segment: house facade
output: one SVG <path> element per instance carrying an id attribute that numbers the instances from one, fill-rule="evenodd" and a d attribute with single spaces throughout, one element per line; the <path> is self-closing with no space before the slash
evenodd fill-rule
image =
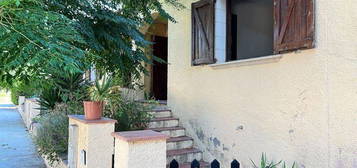
<path id="1" fill-rule="evenodd" d="M 175 116 L 179 117 L 188 134 L 194 138 L 196 146 L 201 149 L 205 160 L 218 159 L 226 167 L 233 158 L 240 159 L 242 167 L 251 167 L 250 159 L 258 161 L 263 152 L 276 161 L 283 159 L 289 163 L 296 161 L 302 168 L 357 168 L 357 19 L 357 1 L 353 0 L 231 0 L 203 0 L 199 1 L 184 0 L 180 1 L 188 8 L 181 10 L 166 7 L 178 23 L 160 22 L 152 26 L 160 27 L 156 29 L 146 28 L 149 37 L 159 39 L 154 52 L 167 52 L 167 67 L 162 67 L 151 73 L 144 81 L 146 92 L 159 92 L 163 90 L 166 95 L 160 95 L 161 99 L 166 99 Z M 153 79 L 155 75 L 167 77 L 167 84 L 158 82 L 161 78 Z M 167 51 L 162 46 L 166 44 Z M 155 36 L 165 37 L 160 39 Z"/>

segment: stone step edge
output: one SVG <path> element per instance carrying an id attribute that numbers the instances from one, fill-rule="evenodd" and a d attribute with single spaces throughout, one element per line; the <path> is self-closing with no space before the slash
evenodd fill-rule
<path id="1" fill-rule="evenodd" d="M 153 109 L 144 111 L 145 112 L 172 112 L 172 110 L 170 109 Z"/>
<path id="2" fill-rule="evenodd" d="M 153 128 L 147 128 L 147 130 L 151 130 L 161 132 L 162 131 L 166 131 L 181 130 L 185 130 L 185 128 L 183 127 L 178 126 L 176 127 L 167 127 Z"/>
<path id="3" fill-rule="evenodd" d="M 157 117 L 159 118 L 154 118 L 149 121 L 151 122 L 166 121 L 177 120 L 178 122 L 179 118 L 171 117 Z"/>
<path id="4" fill-rule="evenodd" d="M 184 148 L 182 149 L 177 149 L 171 150 L 167 150 L 167 156 L 169 157 L 173 156 L 184 155 L 192 153 L 201 153 L 201 151 L 199 149 L 195 148 Z"/>
<path id="5" fill-rule="evenodd" d="M 174 142 L 188 141 L 191 140 L 193 141 L 193 138 L 186 136 L 182 136 L 178 137 L 172 137 L 167 140 L 167 143 Z"/>

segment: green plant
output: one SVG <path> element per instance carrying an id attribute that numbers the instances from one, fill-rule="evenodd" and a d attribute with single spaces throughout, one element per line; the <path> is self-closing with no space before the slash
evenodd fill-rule
<path id="1" fill-rule="evenodd" d="M 102 79 L 96 80 L 94 84 L 90 89 L 89 94 L 90 92 L 90 97 L 92 101 L 103 101 L 108 97 L 109 97 L 111 91 L 113 86 L 113 82 L 111 78 L 109 77 L 102 77 Z"/>
<path id="2" fill-rule="evenodd" d="M 39 154 L 45 156 L 49 160 L 51 164 L 56 161 L 58 161 L 61 156 L 67 154 L 68 142 L 68 118 L 65 112 L 59 107 L 54 110 L 50 113 L 45 114 L 36 120 L 40 125 L 37 131 L 37 135 L 34 137 L 34 141 L 38 147 Z"/>
<path id="3" fill-rule="evenodd" d="M 297 168 L 296 162 L 294 162 L 291 168 Z M 287 168 L 285 161 L 284 163 L 283 161 L 282 168 Z"/>
<path id="4" fill-rule="evenodd" d="M 253 160 L 251 160 L 252 164 L 253 164 L 254 168 L 277 168 L 281 164 L 281 168 L 286 168 L 286 163 L 281 161 L 280 161 L 276 163 L 273 161 L 268 161 L 267 157 L 265 153 L 263 153 L 261 157 L 260 163 L 259 167 L 257 164 L 255 164 Z M 295 162 L 294 162 L 291 168 L 297 168 L 297 166 Z M 282 166 L 281 163 L 282 163 L 283 163 Z"/>
<path id="5" fill-rule="evenodd" d="M 11 96 L 11 102 L 16 105 L 18 105 L 18 99 L 20 95 L 19 91 L 15 89 L 11 89 L 11 93 L 10 98 Z"/>
<path id="6" fill-rule="evenodd" d="M 62 101 L 60 94 L 60 92 L 58 88 L 54 87 L 51 85 L 46 85 L 48 86 L 43 86 L 42 91 L 40 95 L 40 97 L 38 101 L 41 107 L 41 112 L 42 114 L 47 112 L 48 110 L 52 110 L 54 109 L 56 104 L 59 103 L 63 102 Z"/>
<path id="7" fill-rule="evenodd" d="M 38 80 L 45 81 L 45 78 L 49 76 L 48 71 L 52 71 L 56 69 L 58 73 L 64 70 L 72 72 L 81 72 L 84 64 L 87 53 L 84 40 L 74 27 L 74 21 L 56 12 L 48 11 L 44 0 L 2 0 L 0 4 L 0 79 L 2 83 L 6 83 L 11 86 L 19 80 L 26 83 Z"/>
<path id="8" fill-rule="evenodd" d="M 134 101 L 123 101 L 118 110 L 114 115 L 114 119 L 117 119 L 119 124 L 117 124 L 116 129 L 116 130 L 120 131 L 141 130 L 147 128 L 148 124 L 152 117 L 145 109 L 143 105 Z"/>
<path id="9" fill-rule="evenodd" d="M 36 94 L 36 90 L 34 85 L 22 83 L 23 82 L 16 82 L 13 87 L 10 88 L 11 96 L 11 101 L 16 105 L 18 105 L 18 97 L 21 96 L 30 97 L 35 95 Z"/>
<path id="10" fill-rule="evenodd" d="M 121 92 L 117 89 L 116 88 L 109 96 L 106 101 L 106 104 L 104 112 L 104 116 L 110 118 L 112 118 L 118 121 L 118 122 L 115 127 L 116 132 L 117 131 L 122 131 L 141 130 L 147 128 L 148 124 L 152 117 L 152 115 L 147 111 L 150 111 L 151 107 L 150 106 L 146 106 L 141 103 L 135 101 L 131 99 L 127 99 L 122 96 Z"/>
<path id="11" fill-rule="evenodd" d="M 48 78 L 47 77 L 47 82 L 39 86 L 43 88 L 41 92 L 39 101 L 41 106 L 42 111 L 45 112 L 54 108 L 56 104 L 61 103 L 65 103 L 73 107 L 73 110 L 81 110 L 78 107 L 82 105 L 82 101 L 88 98 L 88 94 L 87 92 L 89 84 L 82 78 L 83 74 L 81 73 L 73 73 L 64 71 L 61 74 L 55 73 Z"/>
<path id="12" fill-rule="evenodd" d="M 150 46 L 151 42 L 145 40 L 144 35 L 140 32 L 140 28 L 146 24 L 151 24 L 154 20 L 153 13 L 158 13 L 165 18 L 175 21 L 163 8 L 164 3 L 182 10 L 183 7 L 178 0 L 116 0 L 111 1 L 105 0 L 88 1 L 76 0 L 68 0 L 64 1 L 56 0 L 45 0 L 46 4 L 51 11 L 55 11 L 62 14 L 76 22 L 76 28 L 88 45 L 88 49 L 93 55 L 87 59 L 99 70 L 116 74 L 124 79 L 125 84 L 132 83 L 131 81 L 141 77 L 141 72 L 146 71 L 143 62 L 151 64 L 152 60 L 144 50 Z"/>
<path id="13" fill-rule="evenodd" d="M 50 79 L 52 82 L 53 87 L 55 87 L 59 89 L 61 97 L 63 102 L 75 101 L 79 101 L 88 97 L 88 95 L 86 91 L 89 87 L 89 83 L 83 78 L 83 73 L 79 73 L 63 72 L 64 73 L 52 75 Z"/>

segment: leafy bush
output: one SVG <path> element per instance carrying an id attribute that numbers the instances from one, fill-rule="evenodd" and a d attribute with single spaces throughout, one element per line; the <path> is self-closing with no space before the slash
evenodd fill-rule
<path id="1" fill-rule="evenodd" d="M 87 91 L 88 85 L 87 81 L 82 78 L 83 74 L 82 73 L 78 73 L 62 72 L 64 73 L 52 75 L 48 80 L 48 82 L 44 85 L 42 85 L 42 91 L 40 95 L 40 103 L 42 112 L 46 112 L 48 110 L 53 110 L 56 104 L 63 103 L 70 105 L 69 108 L 73 107 L 73 110 L 82 110 L 77 107 L 81 105 L 83 100 L 87 99 L 88 95 Z M 73 112 L 76 113 L 78 112 Z"/>
<path id="2" fill-rule="evenodd" d="M 68 118 L 65 111 L 59 107 L 52 112 L 44 115 L 40 117 L 37 121 L 41 125 L 37 131 L 37 135 L 34 138 L 35 142 L 39 149 L 39 154 L 45 156 L 49 160 L 51 164 L 56 161 L 58 161 L 60 156 L 67 154 L 68 140 Z"/>
<path id="3" fill-rule="evenodd" d="M 52 110 L 54 109 L 56 104 L 59 103 L 63 102 L 62 101 L 60 94 L 60 92 L 58 88 L 51 86 L 44 86 L 40 95 L 39 103 L 41 107 L 41 112 L 48 110 Z"/>
<path id="4" fill-rule="evenodd" d="M 16 105 L 18 105 L 18 98 L 19 96 L 23 96 L 30 97 L 35 95 L 36 93 L 36 91 L 35 86 L 28 84 L 26 84 L 18 82 L 10 89 L 11 93 L 11 101 Z"/>
<path id="5" fill-rule="evenodd" d="M 113 88 L 113 82 L 111 78 L 109 77 L 102 77 L 102 79 L 98 80 L 95 81 L 94 86 L 93 85 L 90 89 L 90 97 L 92 101 L 104 101 L 108 96 L 109 98 L 110 93 Z"/>
<path id="6" fill-rule="evenodd" d="M 22 81 L 31 82 L 35 80 L 42 80 L 48 76 L 48 71 L 55 69 L 59 72 L 64 70 L 72 72 L 82 72 L 81 68 L 84 64 L 84 60 L 88 54 L 85 47 L 86 43 L 74 27 L 74 21 L 59 13 L 53 12 L 48 10 L 43 0 L 0 0 L 0 60 L 0 79 L 6 83 L 11 84 L 17 81 Z"/>
<path id="7" fill-rule="evenodd" d="M 258 167 L 258 165 L 254 163 L 255 162 L 251 160 L 252 164 L 253 164 L 254 168 L 277 168 L 280 164 L 281 166 L 281 168 L 287 168 L 285 163 L 284 161 L 282 165 L 282 161 L 280 161 L 276 163 L 273 161 L 268 161 L 265 153 L 263 153 L 261 157 L 260 165 Z M 291 168 L 297 168 L 297 166 L 295 162 L 294 162 Z"/>
<path id="8" fill-rule="evenodd" d="M 18 98 L 20 95 L 21 94 L 17 91 L 19 90 L 13 89 L 11 89 L 11 102 L 16 105 L 18 105 Z"/>
<path id="9" fill-rule="evenodd" d="M 117 120 L 118 122 L 115 127 L 116 132 L 117 131 L 124 131 L 141 130 L 147 128 L 148 124 L 152 117 L 150 113 L 149 114 L 150 107 L 137 102 L 131 99 L 125 99 L 120 92 L 121 91 L 117 91 L 111 93 L 110 97 L 107 98 L 106 104 L 104 112 L 104 116 L 110 118 Z"/>

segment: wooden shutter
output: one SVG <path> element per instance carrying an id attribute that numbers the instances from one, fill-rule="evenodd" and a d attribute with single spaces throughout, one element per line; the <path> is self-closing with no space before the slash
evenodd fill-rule
<path id="1" fill-rule="evenodd" d="M 314 47 L 314 35 L 315 31 L 314 16 L 314 0 L 274 0 L 274 49 L 275 53 L 279 53 L 284 52 L 291 51 L 299 49 L 306 49 Z"/>
<path id="2" fill-rule="evenodd" d="M 192 4 L 192 65 L 211 64 L 215 62 L 214 55 L 214 27 L 215 5 L 215 0 L 202 0 Z"/>

